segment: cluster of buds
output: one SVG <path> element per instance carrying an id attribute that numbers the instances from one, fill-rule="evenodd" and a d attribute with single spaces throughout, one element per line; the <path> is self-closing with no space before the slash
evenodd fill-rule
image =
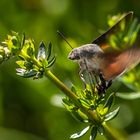
<path id="1" fill-rule="evenodd" d="M 49 43 L 48 48 L 48 53 L 47 55 L 45 45 L 42 41 L 40 44 L 40 46 L 38 50 L 37 57 L 35 54 L 35 47 L 33 42 L 30 38 L 29 40 L 26 40 L 19 54 L 20 60 L 19 60 L 16 62 L 20 68 L 17 68 L 17 74 L 25 78 L 35 77 L 33 78 L 36 79 L 37 79 L 42 77 L 46 69 L 52 66 L 54 63 L 56 59 L 55 56 L 51 58 L 50 59 L 52 46 L 51 43 Z"/>
<path id="2" fill-rule="evenodd" d="M 6 47 L 0 46 L 0 63 L 1 63 L 6 60 L 10 58 L 11 54 L 8 48 Z"/>
<path id="3" fill-rule="evenodd" d="M 35 79 L 41 78 L 43 75 L 45 70 L 53 65 L 56 59 L 55 56 L 51 57 L 52 48 L 52 44 L 50 42 L 49 44 L 46 52 L 46 47 L 44 43 L 42 42 L 41 42 L 36 56 L 34 41 L 31 39 L 26 39 L 24 33 L 22 37 L 20 37 L 17 32 L 12 32 L 12 35 L 8 35 L 8 38 L 3 42 L 3 46 L 0 46 L 0 63 L 1 63 L 6 60 L 13 56 L 17 56 L 18 58 L 18 60 L 16 62 L 19 67 L 19 68 L 16 69 L 18 75 L 22 77 L 27 78 L 33 77 Z"/>
<path id="4" fill-rule="evenodd" d="M 70 136 L 72 137 L 69 138 L 73 139 L 78 138 L 82 136 L 87 132 L 90 130 L 91 130 L 90 140 L 94 140 L 98 131 L 102 136 L 104 133 L 104 124 L 109 121 L 116 117 L 120 109 L 120 107 L 118 107 L 112 111 L 111 108 L 114 102 L 115 97 L 115 93 L 104 94 L 106 95 L 104 97 L 99 95 L 96 88 L 95 88 L 94 92 L 92 88 L 92 91 L 90 85 L 87 84 L 85 89 L 78 89 L 77 87 L 73 86 L 71 90 L 79 97 L 79 103 L 83 106 L 89 110 L 90 110 L 93 112 L 97 119 L 95 121 L 91 120 L 89 116 L 81 111 L 80 107 L 78 107 L 73 103 L 71 99 L 67 97 L 63 99 L 63 102 L 68 111 L 70 111 L 74 117 L 75 118 L 81 122 L 88 124 L 86 125 L 88 126 L 81 131 Z"/>

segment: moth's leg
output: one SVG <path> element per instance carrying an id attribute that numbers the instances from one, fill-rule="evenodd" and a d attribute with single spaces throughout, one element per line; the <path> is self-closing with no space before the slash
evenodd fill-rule
<path id="1" fill-rule="evenodd" d="M 79 74 L 80 78 L 83 82 L 85 87 L 86 87 L 86 82 L 83 75 L 83 70 L 80 69 Z"/>
<path id="2" fill-rule="evenodd" d="M 99 75 L 95 74 L 95 72 L 93 70 L 91 74 L 92 78 L 93 79 L 94 79 L 93 87 L 94 86 L 93 88 L 95 93 L 96 90 L 95 89 L 99 90 L 98 91 L 99 96 L 100 95 L 104 95 L 103 92 L 104 91 L 102 85 L 101 87 L 101 82 L 99 78 Z"/>
<path id="3" fill-rule="evenodd" d="M 91 88 L 93 95 L 95 92 L 95 85 L 94 78 L 95 80 L 94 75 L 92 72 L 88 72 L 88 76 L 90 87 Z"/>
<path id="4" fill-rule="evenodd" d="M 99 86 L 100 84 L 100 80 L 98 75 L 93 76 L 95 77 L 96 84 Z"/>
<path id="5" fill-rule="evenodd" d="M 85 66 L 86 70 L 85 71 L 87 75 L 84 76 L 87 76 L 88 80 L 92 93 L 94 93 L 95 89 L 94 91 L 95 88 L 93 87 L 94 83 L 94 78 L 91 71 L 89 70 L 85 59 L 84 58 L 84 63 L 83 63 Z"/>
<path id="6" fill-rule="evenodd" d="M 96 80 L 97 80 L 94 72 L 92 71 L 93 72 L 89 72 L 90 80 L 91 82 L 90 83 L 94 94 L 96 85 Z"/>
<path id="7" fill-rule="evenodd" d="M 101 72 L 100 73 L 100 79 L 102 83 L 102 84 L 107 90 L 112 84 L 112 80 L 106 81 L 108 80 L 105 80 Z"/>
<path id="8" fill-rule="evenodd" d="M 106 88 L 107 82 L 104 78 L 102 73 L 100 71 L 99 76 L 101 83 L 101 85 Z"/>
<path id="9" fill-rule="evenodd" d="M 91 74 L 90 75 L 92 82 L 92 84 L 96 85 L 97 83 L 98 85 L 98 81 L 99 82 L 97 77 L 94 71 L 93 71 L 89 73 Z"/>
<path id="10" fill-rule="evenodd" d="M 98 94 L 104 96 L 104 94 L 106 90 L 106 81 L 103 77 L 102 73 L 100 71 L 98 77 L 98 82 L 96 87 L 98 91 Z"/>
<path id="11" fill-rule="evenodd" d="M 108 82 L 106 87 L 109 88 L 112 84 L 112 80 L 108 81 Z"/>
<path id="12" fill-rule="evenodd" d="M 96 81 L 95 74 L 92 70 L 92 72 L 89 72 L 89 74 L 92 84 L 95 84 Z"/>
<path id="13" fill-rule="evenodd" d="M 91 73 L 90 71 L 90 76 L 92 80 L 92 84 L 94 87 L 93 86 L 95 92 L 95 88 L 97 88 L 98 89 L 100 85 L 99 83 L 100 83 L 98 76 L 96 75 L 94 71 L 92 71 Z"/>
<path id="14" fill-rule="evenodd" d="M 112 82 L 112 80 L 106 81 L 108 80 L 105 80 L 101 72 L 100 73 L 99 75 L 101 82 L 100 88 L 104 94 L 106 90 L 111 86 Z"/>
<path id="15" fill-rule="evenodd" d="M 101 82 L 100 75 L 96 74 L 93 70 L 91 73 L 92 80 L 93 78 L 95 82 L 94 84 L 98 85 L 99 86 Z"/>

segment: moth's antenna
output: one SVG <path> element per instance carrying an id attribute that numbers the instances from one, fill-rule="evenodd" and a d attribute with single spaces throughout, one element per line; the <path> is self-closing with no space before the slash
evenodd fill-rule
<path id="1" fill-rule="evenodd" d="M 58 30 L 57 31 L 57 32 L 65 41 L 71 48 L 72 50 L 73 48 L 70 43 L 66 40 L 65 36 Z"/>

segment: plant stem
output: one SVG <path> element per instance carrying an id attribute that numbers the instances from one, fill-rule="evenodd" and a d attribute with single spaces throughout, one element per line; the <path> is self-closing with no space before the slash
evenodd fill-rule
<path id="1" fill-rule="evenodd" d="M 86 114 L 90 119 L 96 123 L 98 123 L 99 120 L 95 111 L 91 110 L 90 110 L 87 108 L 81 105 L 80 101 L 79 100 L 78 96 L 74 95 L 76 94 L 74 93 L 62 82 L 49 70 L 46 70 L 45 73 L 46 77 L 48 77 L 56 86 L 70 98 L 74 103 L 74 104 L 78 106 L 82 112 Z M 118 131 L 113 128 L 113 129 L 105 123 L 103 123 L 103 125 L 105 129 L 107 134 L 106 137 L 110 140 L 125 140 L 125 139 Z"/>
<path id="2" fill-rule="evenodd" d="M 77 97 L 75 93 L 74 93 L 62 82 L 49 70 L 46 70 L 45 73 L 48 78 L 63 92 L 72 100 L 77 107 L 79 107 L 79 109 L 89 117 L 92 121 L 96 122 L 100 121 L 99 120 L 95 111 L 91 110 L 90 110 L 87 108 L 81 105 L 80 101 L 79 100 L 78 95 Z"/>
<path id="3" fill-rule="evenodd" d="M 106 131 L 105 135 L 108 140 L 126 140 L 127 139 L 126 136 L 122 135 L 122 133 L 121 133 L 115 129 L 110 126 L 111 125 L 109 125 L 105 123 L 107 122 L 103 123 L 104 129 L 105 127 L 105 133 Z"/>
<path id="4" fill-rule="evenodd" d="M 48 78 L 63 92 L 71 99 L 73 100 L 75 104 L 79 106 L 80 104 L 78 100 L 78 97 L 65 85 L 64 84 L 64 83 L 59 80 L 50 70 L 46 70 L 45 73 Z"/>

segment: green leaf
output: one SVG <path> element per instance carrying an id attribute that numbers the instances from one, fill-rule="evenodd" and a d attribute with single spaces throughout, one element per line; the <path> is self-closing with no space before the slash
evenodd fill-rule
<path id="1" fill-rule="evenodd" d="M 12 32 L 12 35 L 8 35 L 8 39 L 3 42 L 3 44 L 5 44 L 10 52 L 13 54 L 17 54 L 15 53 L 19 52 L 20 48 L 21 48 L 20 39 L 18 33 L 14 32 Z"/>
<path id="2" fill-rule="evenodd" d="M 46 52 L 45 45 L 42 41 L 40 44 L 40 45 L 37 56 L 38 61 L 39 60 L 41 60 L 46 58 Z"/>
<path id="3" fill-rule="evenodd" d="M 34 49 L 31 47 L 30 46 L 27 50 L 27 54 L 30 56 L 33 56 L 34 54 Z"/>
<path id="4" fill-rule="evenodd" d="M 87 133 L 88 129 L 89 131 L 90 126 L 89 126 L 85 128 L 81 131 L 70 136 L 70 139 L 75 139 L 80 137 Z"/>
<path id="5" fill-rule="evenodd" d="M 43 72 L 36 72 L 35 77 L 34 75 L 33 79 L 38 79 L 43 77 Z"/>
<path id="6" fill-rule="evenodd" d="M 101 134 L 99 135 L 104 135 L 104 131 L 105 131 L 103 126 L 101 125 L 102 126 L 98 126 L 98 132 Z"/>
<path id="7" fill-rule="evenodd" d="M 21 68 L 17 68 L 16 70 L 18 73 L 22 73 L 26 72 L 26 69 Z"/>
<path id="8" fill-rule="evenodd" d="M 52 47 L 51 41 L 48 46 L 47 53 L 47 59 L 48 61 L 51 55 Z"/>
<path id="9" fill-rule="evenodd" d="M 74 86 L 72 86 L 71 89 L 72 92 L 77 93 L 76 87 Z"/>
<path id="10" fill-rule="evenodd" d="M 95 140 L 95 139 L 97 135 L 97 127 L 93 127 L 91 131 L 90 140 Z"/>
<path id="11" fill-rule="evenodd" d="M 34 45 L 33 40 L 29 39 L 30 40 L 26 40 L 24 46 L 23 46 L 21 51 L 20 56 L 21 57 L 25 59 L 28 59 L 30 57 L 34 57 L 35 55 L 35 49 Z"/>
<path id="12" fill-rule="evenodd" d="M 108 108 L 103 106 L 102 104 L 99 104 L 96 109 L 96 110 L 101 116 L 105 116 L 103 115 L 107 114 L 108 110 Z"/>
<path id="13" fill-rule="evenodd" d="M 140 92 L 135 92 L 137 93 L 117 93 L 116 96 L 122 98 L 123 99 L 132 100 L 140 98 Z"/>
<path id="14" fill-rule="evenodd" d="M 26 68 L 25 65 L 25 61 L 21 60 L 17 60 L 19 61 L 16 61 L 16 64 L 20 67 L 25 69 Z"/>
<path id="15" fill-rule="evenodd" d="M 131 46 L 135 41 L 137 36 L 137 32 L 138 33 L 140 28 L 140 24 L 138 23 L 138 19 L 135 18 L 131 24 L 129 30 L 128 31 L 128 35 L 127 33 L 128 40 Z M 127 42 L 126 41 L 126 43 L 127 43 Z"/>
<path id="16" fill-rule="evenodd" d="M 24 65 L 26 68 L 28 70 L 33 68 L 33 63 L 28 61 L 25 61 Z"/>
<path id="17" fill-rule="evenodd" d="M 16 63 L 20 68 L 28 70 L 33 68 L 33 63 L 31 62 L 21 60 L 17 60 L 19 61 L 16 61 Z"/>
<path id="18" fill-rule="evenodd" d="M 73 105 L 71 100 L 68 98 L 63 98 L 62 100 L 64 104 L 68 105 L 69 106 Z"/>
<path id="19" fill-rule="evenodd" d="M 28 78 L 32 77 L 36 75 L 37 71 L 33 70 L 34 69 L 28 70 L 26 70 L 21 68 L 17 68 L 16 71 L 17 71 L 17 75 L 22 76 L 20 77 Z"/>
<path id="20" fill-rule="evenodd" d="M 89 108 L 90 104 L 88 101 L 89 100 L 83 99 L 79 99 L 80 103 L 84 106 L 88 108 Z"/>
<path id="21" fill-rule="evenodd" d="M 49 64 L 45 67 L 47 68 L 51 67 L 55 62 L 56 61 L 56 57 L 55 56 L 47 63 Z"/>
<path id="22" fill-rule="evenodd" d="M 114 93 L 110 94 L 110 95 L 107 100 L 104 106 L 104 108 L 106 108 L 110 109 L 114 101 L 115 97 Z"/>
<path id="23" fill-rule="evenodd" d="M 111 112 L 105 115 L 105 117 L 104 121 L 106 122 L 111 120 L 117 116 L 119 112 L 120 108 L 119 106 L 118 108 Z"/>

